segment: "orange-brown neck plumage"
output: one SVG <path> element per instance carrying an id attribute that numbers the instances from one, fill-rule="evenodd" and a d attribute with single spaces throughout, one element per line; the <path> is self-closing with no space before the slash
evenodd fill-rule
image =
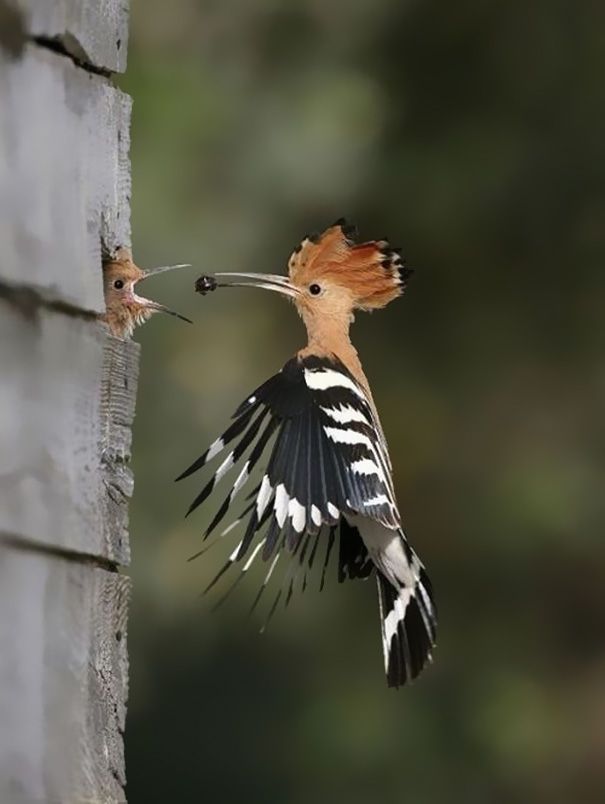
<path id="1" fill-rule="evenodd" d="M 300 357 L 305 357 L 309 355 L 325 356 L 334 355 L 349 369 L 359 382 L 369 390 L 368 383 L 362 368 L 357 351 L 350 340 L 349 329 L 351 321 L 343 317 L 319 316 L 306 313 L 302 313 L 307 332 L 308 342 L 306 346 L 298 352 Z"/>

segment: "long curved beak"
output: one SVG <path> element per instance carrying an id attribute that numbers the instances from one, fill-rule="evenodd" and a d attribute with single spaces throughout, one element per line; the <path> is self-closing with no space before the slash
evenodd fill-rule
<path id="1" fill-rule="evenodd" d="M 230 272 L 228 273 L 217 273 L 213 275 L 216 281 L 216 287 L 254 287 L 274 291 L 295 299 L 300 292 L 290 281 L 288 277 L 282 275 L 238 272 Z"/>
<path id="2" fill-rule="evenodd" d="M 164 305 L 149 299 L 135 295 L 135 299 L 149 309 L 154 311 L 163 312 L 178 318 L 188 323 L 193 323 L 191 320 Z M 191 267 L 191 264 L 174 264 L 176 265 L 162 266 L 143 271 L 143 276 L 136 282 L 141 282 L 153 276 L 169 271 L 180 268 Z"/>

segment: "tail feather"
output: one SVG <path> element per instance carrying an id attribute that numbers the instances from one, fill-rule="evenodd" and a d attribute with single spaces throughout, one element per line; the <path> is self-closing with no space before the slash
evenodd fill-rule
<path id="1" fill-rule="evenodd" d="M 377 569 L 377 578 L 385 668 L 389 687 L 398 687 L 415 678 L 431 658 L 431 653 L 434 646 L 436 619 L 429 579 L 423 569 L 414 587 L 404 586 L 397 588 Z"/>

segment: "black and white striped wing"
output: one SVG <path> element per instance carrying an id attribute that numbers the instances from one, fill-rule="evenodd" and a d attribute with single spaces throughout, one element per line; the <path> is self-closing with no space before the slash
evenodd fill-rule
<path id="1" fill-rule="evenodd" d="M 268 557 L 280 541 L 292 551 L 305 533 L 317 533 L 322 527 L 337 525 L 342 515 L 361 514 L 375 519 L 391 529 L 399 526 L 399 516 L 395 505 L 387 450 L 364 392 L 342 364 L 334 359 L 310 357 L 302 360 L 294 358 L 252 394 L 236 411 L 232 425 L 178 479 L 187 477 L 221 454 L 234 442 L 212 477 L 190 506 L 188 514 L 205 501 L 226 474 L 241 462 L 241 469 L 234 479 L 230 491 L 207 530 L 208 536 L 224 518 L 274 436 L 274 441 L 268 462 L 248 514 L 246 531 L 237 556 L 238 560 L 245 556 L 258 530 L 268 522 L 264 558 Z"/>

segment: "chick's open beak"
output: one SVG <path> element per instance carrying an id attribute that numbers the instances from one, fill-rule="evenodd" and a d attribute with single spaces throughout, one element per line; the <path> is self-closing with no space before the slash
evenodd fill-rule
<path id="1" fill-rule="evenodd" d="M 141 281 L 155 275 L 176 269 L 188 267 L 191 267 L 191 264 L 176 264 L 174 265 L 162 266 L 151 269 L 145 270 Z"/>
<path id="2" fill-rule="evenodd" d="M 163 312 L 178 318 L 184 322 L 193 323 L 191 320 L 164 305 L 144 297 L 139 296 L 133 291 L 134 301 L 154 311 Z M 163 266 L 146 270 L 141 278 L 137 282 L 141 282 L 153 276 L 169 271 L 180 268 L 191 267 L 191 264 L 175 264 L 177 265 Z"/>

